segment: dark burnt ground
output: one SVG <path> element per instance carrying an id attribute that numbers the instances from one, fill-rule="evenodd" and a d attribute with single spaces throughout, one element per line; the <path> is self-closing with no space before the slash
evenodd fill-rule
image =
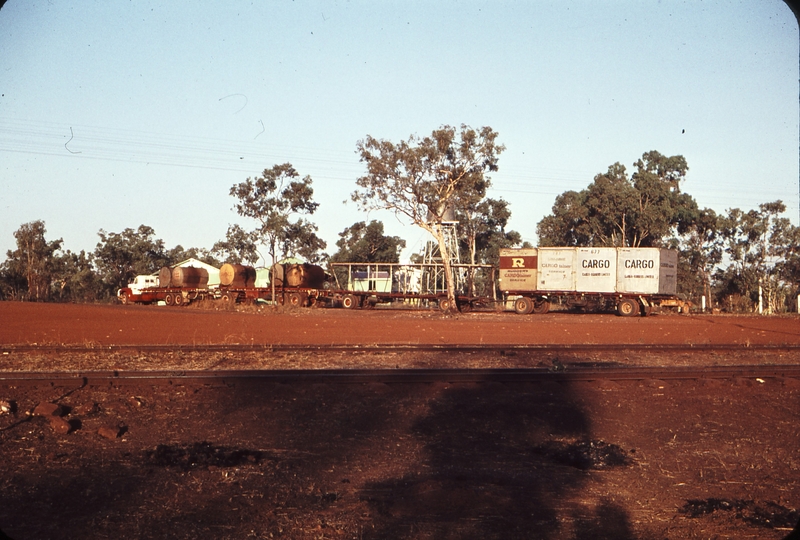
<path id="1" fill-rule="evenodd" d="M 0 417 L 0 529 L 16 540 L 51 538 L 274 538 L 433 539 L 540 538 L 545 539 L 784 538 L 800 507 L 800 455 L 797 426 L 800 415 L 800 385 L 795 379 L 660 381 L 486 384 L 239 384 L 232 386 L 133 385 L 69 389 L 45 386 L 34 388 L 0 386 L 0 398 L 16 406 Z M 40 402 L 58 402 L 71 432 L 62 433 L 63 424 L 25 415 Z"/>

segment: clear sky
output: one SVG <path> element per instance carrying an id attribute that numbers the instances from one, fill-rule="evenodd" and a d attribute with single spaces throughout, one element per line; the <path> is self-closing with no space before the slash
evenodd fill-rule
<path id="1" fill-rule="evenodd" d="M 798 25 L 790 9 L 781 0 L 707 1 L 565 1 L 332 1 L 172 2 L 135 0 L 8 0 L 0 11 L 0 258 L 15 247 L 13 234 L 24 222 L 45 220 L 48 240 L 64 238 L 64 249 L 94 251 L 100 228 L 113 233 L 144 224 L 152 227 L 167 246 L 210 248 L 233 223 L 254 226 L 234 212 L 229 187 L 279 163 L 291 162 L 302 176 L 311 175 L 319 208 L 313 218 L 332 255 L 340 232 L 357 221 L 381 219 L 389 233 L 407 239 L 408 252 L 421 250 L 426 237 L 422 230 L 385 213 L 361 214 L 353 203 L 344 204 L 365 170 L 355 152 L 356 142 L 368 135 L 397 142 L 413 134 L 426 135 L 442 125 L 492 126 L 505 146 L 490 195 L 511 201 L 511 228 L 536 245 L 536 224 L 549 212 L 558 193 L 582 189 L 616 161 L 629 168 L 647 150 L 685 157 L 690 168 L 683 190 L 719 213 L 735 206 L 747 210 L 781 198 L 787 205 L 787 217 L 799 224 Z"/>

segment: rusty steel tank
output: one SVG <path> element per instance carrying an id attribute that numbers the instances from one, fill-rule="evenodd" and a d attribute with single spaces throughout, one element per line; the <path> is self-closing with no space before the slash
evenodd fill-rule
<path id="1" fill-rule="evenodd" d="M 203 288 L 207 286 L 209 278 L 208 271 L 203 268 L 187 267 L 176 267 L 172 270 L 171 281 L 171 286 L 174 287 L 199 288 Z"/>
<path id="2" fill-rule="evenodd" d="M 322 288 L 326 280 L 327 276 L 323 268 L 317 265 L 306 263 L 301 264 L 289 264 L 285 265 L 283 278 L 284 286 L 302 288 Z"/>
<path id="3" fill-rule="evenodd" d="M 171 280 L 172 276 L 172 268 L 165 266 L 160 269 L 158 276 L 158 286 L 163 288 L 170 287 Z"/>
<path id="4" fill-rule="evenodd" d="M 238 288 L 251 288 L 255 286 L 256 276 L 256 269 L 250 266 L 239 264 L 235 264 L 225 263 L 220 269 L 220 285 Z"/>

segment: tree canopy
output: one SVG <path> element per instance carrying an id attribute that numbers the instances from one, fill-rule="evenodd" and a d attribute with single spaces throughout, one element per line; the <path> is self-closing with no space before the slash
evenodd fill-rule
<path id="1" fill-rule="evenodd" d="M 22 225 L 14 234 L 17 250 L 7 252 L 7 260 L 4 264 L 5 284 L 5 294 L 14 297 L 21 297 L 31 300 L 48 300 L 50 296 L 50 288 L 54 277 L 55 269 L 54 256 L 61 247 L 62 239 L 48 242 L 45 238 L 46 229 L 44 220 L 37 220 Z"/>
<path id="2" fill-rule="evenodd" d="M 316 262 L 324 258 L 320 251 L 326 247 L 326 243 L 316 235 L 318 227 L 301 216 L 313 214 L 319 205 L 313 199 L 312 179 L 309 175 L 302 178 L 289 162 L 264 170 L 260 177 L 248 178 L 244 181 L 231 187 L 229 194 L 237 199 L 234 207 L 239 215 L 254 219 L 258 224 L 254 236 L 249 239 L 243 237 L 239 230 L 233 230 L 236 240 L 251 241 L 255 238 L 266 246 L 274 265 L 279 254 L 281 258 L 293 255 L 299 255 L 311 262 Z"/>
<path id="3" fill-rule="evenodd" d="M 338 234 L 340 238 L 337 242 L 338 251 L 330 258 L 331 262 L 395 263 L 399 262 L 400 253 L 406 244 L 405 240 L 395 236 L 384 236 L 384 226 L 382 222 L 373 219 L 368 225 L 364 221 L 353 224 Z"/>
<path id="4" fill-rule="evenodd" d="M 685 232 L 699 215 L 699 210 L 694 198 L 680 191 L 680 184 L 689 169 L 684 156 L 667 157 L 656 151 L 645 152 L 635 164 L 636 171 L 629 177 L 624 166 L 618 162 L 610 166 L 606 173 L 596 175 L 592 183 L 580 192 L 568 191 L 558 196 L 552 209 L 553 213 L 538 223 L 537 230 L 540 246 L 594 246 L 649 247 L 663 245 L 672 234 Z"/>
<path id="5" fill-rule="evenodd" d="M 505 147 L 496 143 L 498 134 L 488 126 L 477 130 L 463 124 L 459 129 L 445 125 L 433 131 L 430 136 L 422 137 L 411 135 L 408 140 L 395 143 L 370 136 L 356 143 L 361 162 L 365 164 L 367 173 L 356 180 L 357 188 L 350 197 L 363 211 L 388 210 L 409 220 L 432 234 L 438 244 L 442 257 L 447 285 L 447 293 L 451 309 L 455 309 L 455 288 L 442 223 L 450 219 L 452 213 L 476 204 L 484 198 L 491 180 L 485 174 L 497 170 L 498 157 Z"/>

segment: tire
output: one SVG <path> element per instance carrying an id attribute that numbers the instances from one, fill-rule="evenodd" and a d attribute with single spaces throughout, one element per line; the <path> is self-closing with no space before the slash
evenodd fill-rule
<path id="1" fill-rule="evenodd" d="M 465 302 L 458 305 L 460 313 L 468 313 L 472 311 L 473 307 L 471 303 L 472 302 Z"/>
<path id="2" fill-rule="evenodd" d="M 524 315 L 529 314 L 533 311 L 534 303 L 530 298 L 526 297 L 520 297 L 515 300 L 514 305 L 514 310 L 517 314 Z"/>
<path id="3" fill-rule="evenodd" d="M 638 315 L 640 311 L 638 302 L 636 300 L 629 298 L 622 298 L 618 303 L 617 307 L 617 311 L 619 315 L 625 317 L 629 317 Z"/>
<path id="4" fill-rule="evenodd" d="M 122 305 L 126 305 L 130 303 L 130 300 L 127 294 L 128 293 L 121 293 L 118 297 L 119 301 Z"/>
<path id="5" fill-rule="evenodd" d="M 174 305 L 177 306 L 181 306 L 185 304 L 186 303 L 184 298 L 182 294 L 180 293 L 176 293 L 174 299 Z"/>
<path id="6" fill-rule="evenodd" d="M 550 309 L 550 301 L 543 299 L 534 300 L 532 309 L 533 313 L 541 315 L 548 313 Z"/>
<path id="7" fill-rule="evenodd" d="M 450 309 L 450 300 L 447 298 L 440 298 L 438 301 L 438 307 L 440 311 L 445 312 L 449 311 Z"/>
<path id="8" fill-rule="evenodd" d="M 341 302 L 342 307 L 346 309 L 353 309 L 359 307 L 359 303 L 358 299 L 355 295 L 347 294 L 342 297 Z"/>
<path id="9" fill-rule="evenodd" d="M 175 302 L 174 297 L 172 293 L 167 293 L 164 298 L 164 301 L 167 306 L 173 306 Z"/>
<path id="10" fill-rule="evenodd" d="M 305 303 L 306 304 L 304 295 L 301 293 L 295 292 L 289 294 L 288 301 L 289 305 L 293 307 L 305 307 Z"/>

